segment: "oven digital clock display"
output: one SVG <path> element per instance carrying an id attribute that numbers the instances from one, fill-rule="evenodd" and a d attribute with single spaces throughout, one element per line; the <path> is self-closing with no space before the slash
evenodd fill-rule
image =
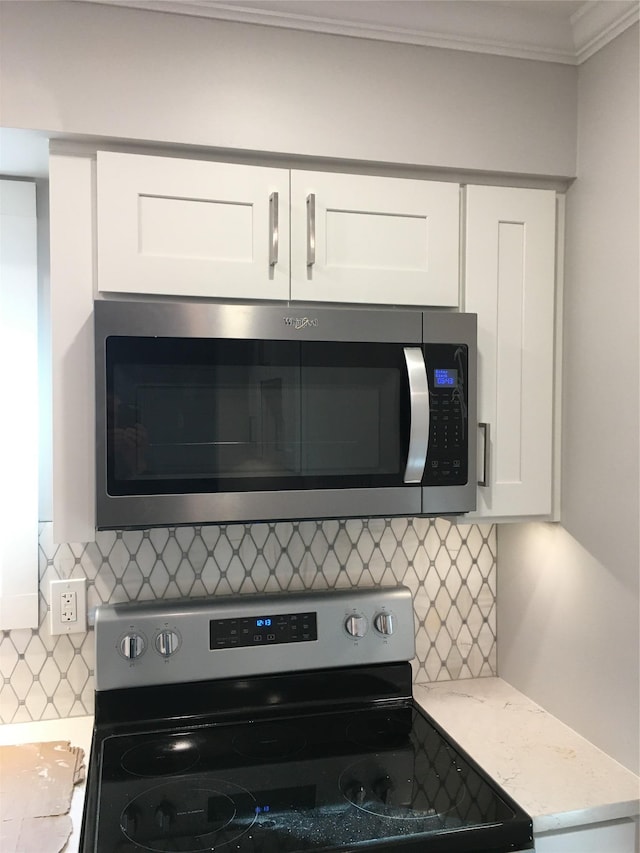
<path id="1" fill-rule="evenodd" d="M 216 619 L 210 621 L 210 646 L 212 650 L 240 647 L 263 646 L 287 643 L 310 642 L 317 640 L 317 614 L 313 612 L 278 614 L 267 614 L 251 617 Z"/>

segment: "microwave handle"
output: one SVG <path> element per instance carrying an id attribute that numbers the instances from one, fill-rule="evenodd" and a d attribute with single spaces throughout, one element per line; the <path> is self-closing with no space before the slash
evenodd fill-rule
<path id="1" fill-rule="evenodd" d="M 421 482 L 426 462 L 428 446 L 430 414 L 428 381 L 423 352 L 420 347 L 404 347 L 404 355 L 408 374 L 410 402 L 410 430 L 407 463 L 404 476 L 404 483 L 412 484 Z"/>

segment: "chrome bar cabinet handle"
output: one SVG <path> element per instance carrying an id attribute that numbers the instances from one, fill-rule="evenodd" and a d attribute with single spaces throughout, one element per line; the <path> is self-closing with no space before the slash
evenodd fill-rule
<path id="1" fill-rule="evenodd" d="M 488 487 L 490 483 L 490 423 L 482 422 L 477 425 L 483 431 L 484 439 L 483 466 L 483 475 L 482 479 L 477 481 L 477 485 L 483 487 Z"/>
<path id="2" fill-rule="evenodd" d="M 429 392 L 426 367 L 421 347 L 404 347 L 404 354 L 408 376 L 410 400 L 410 432 L 407 462 L 403 482 L 412 484 L 421 482 L 426 462 L 428 449 L 430 417 Z"/>
<path id="3" fill-rule="evenodd" d="M 307 217 L 307 268 L 311 267 L 315 264 L 316 258 L 316 224 L 315 201 L 315 193 L 311 193 L 306 197 Z"/>
<path id="4" fill-rule="evenodd" d="M 279 241 L 279 196 L 278 192 L 272 192 L 269 199 L 269 227 L 270 231 L 269 252 L 269 264 L 272 268 L 278 263 Z"/>

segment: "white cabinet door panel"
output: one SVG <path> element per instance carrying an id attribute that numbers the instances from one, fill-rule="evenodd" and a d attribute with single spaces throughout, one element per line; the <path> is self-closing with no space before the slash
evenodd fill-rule
<path id="1" fill-rule="evenodd" d="M 555 193 L 551 191 L 472 186 L 467 188 L 466 221 L 465 310 L 478 313 L 478 421 L 490 425 L 490 466 L 487 472 L 489 485 L 478 489 L 478 517 L 546 515 L 551 512 L 552 486 L 555 249 Z M 482 468 L 483 453 L 478 456 Z"/>
<path id="2" fill-rule="evenodd" d="M 574 828 L 570 830 L 547 833 L 535 836 L 535 853 L 637 853 L 638 847 L 638 824 L 637 819 L 615 821 L 587 826 Z"/>
<path id="3" fill-rule="evenodd" d="M 291 180 L 292 299 L 334 302 L 451 306 L 458 305 L 459 188 L 457 184 L 390 178 L 315 172 L 293 171 Z"/>
<path id="4" fill-rule="evenodd" d="M 38 310 L 38 245 L 35 182 L 1 179 L 0 184 L 0 387 L 2 394 L 0 425 L 0 468 L 3 485 L 0 495 L 0 630 L 36 628 L 39 623 L 38 571 L 38 494 L 39 478 L 38 453 L 39 431 Z"/>
<path id="5" fill-rule="evenodd" d="M 98 286 L 101 291 L 228 298 L 285 299 L 289 298 L 289 221 L 288 212 L 289 174 L 287 170 L 173 158 L 97 152 L 98 257 Z"/>

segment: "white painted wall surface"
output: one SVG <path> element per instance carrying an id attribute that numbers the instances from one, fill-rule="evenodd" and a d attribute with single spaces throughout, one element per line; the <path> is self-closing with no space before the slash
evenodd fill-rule
<path id="1" fill-rule="evenodd" d="M 579 70 L 578 178 L 568 194 L 564 324 L 562 526 L 534 524 L 498 529 L 498 673 L 504 678 L 635 772 L 640 768 L 639 721 L 640 717 L 639 498 L 639 405 L 638 116 L 639 110 L 638 29 L 635 25 L 586 62 Z"/>
<path id="2" fill-rule="evenodd" d="M 519 525 L 502 525 L 498 527 L 497 615 L 498 637 L 498 672 L 500 676 L 634 772 L 638 773 L 638 600 L 636 592 L 616 574 L 616 569 L 599 562 L 559 525 L 538 523 Z"/>
<path id="3" fill-rule="evenodd" d="M 301 32 L 91 4 L 36 2 L 0 2 L 1 125 L 59 132 L 325 157 L 551 176 L 575 175 L 576 70 L 573 66 Z"/>
<path id="4" fill-rule="evenodd" d="M 563 389 L 563 471 L 562 518 L 564 526 L 602 563 L 609 563 L 612 556 L 638 584 L 639 418 L 639 302 L 640 292 L 639 233 L 639 91 L 638 26 L 632 27 L 579 69 L 578 179 L 567 194 Z"/>

